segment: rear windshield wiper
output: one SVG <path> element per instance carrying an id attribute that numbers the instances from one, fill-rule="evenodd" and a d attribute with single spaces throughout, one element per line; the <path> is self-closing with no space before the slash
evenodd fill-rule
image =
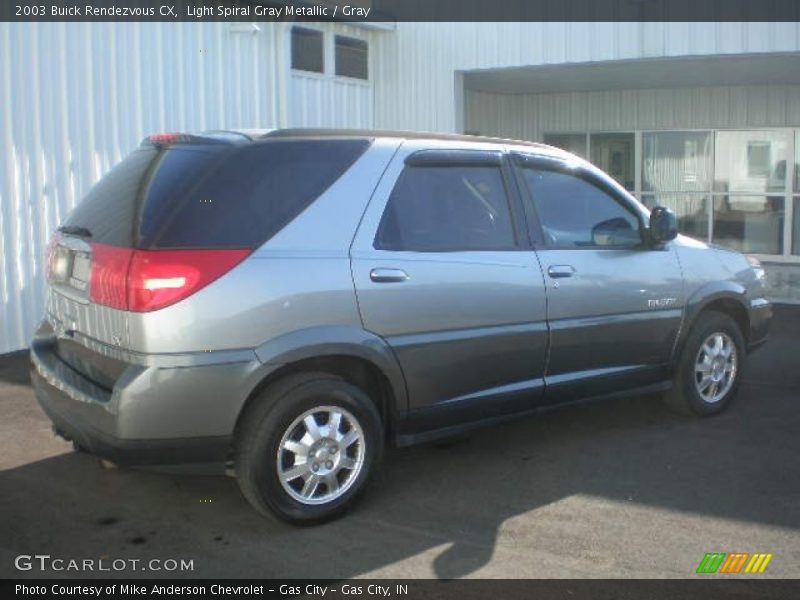
<path id="1" fill-rule="evenodd" d="M 92 234 L 90 230 L 81 226 L 65 225 L 58 228 L 58 231 L 70 235 L 74 235 L 82 237 L 92 237 Z"/>

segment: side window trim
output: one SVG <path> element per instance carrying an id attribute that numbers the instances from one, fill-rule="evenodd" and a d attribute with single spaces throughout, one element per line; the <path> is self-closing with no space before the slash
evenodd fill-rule
<path id="1" fill-rule="evenodd" d="M 513 166 L 525 209 L 525 214 L 528 219 L 528 228 L 534 241 L 534 247 L 539 247 L 551 249 L 590 250 L 610 250 L 631 249 L 639 247 L 611 246 L 596 245 L 578 246 L 556 245 L 547 242 L 538 212 L 534 195 L 524 176 L 524 169 L 537 169 L 551 171 L 578 178 L 597 188 L 608 196 L 628 213 L 634 217 L 638 223 L 640 236 L 644 239 L 645 231 L 645 224 L 641 214 L 632 207 L 628 199 L 621 196 L 618 191 L 610 187 L 593 173 L 583 167 L 571 168 L 561 159 L 542 156 L 535 156 L 514 152 L 511 156 Z"/>
<path id="2" fill-rule="evenodd" d="M 503 156 L 501 171 L 503 177 L 516 243 L 516 250 L 531 251 L 534 247 L 536 238 L 528 225 L 528 221 L 521 183 L 508 154 Z"/>
<path id="3" fill-rule="evenodd" d="M 508 156 L 508 167 L 511 172 L 516 188 L 521 209 L 520 215 L 524 221 L 524 229 L 526 230 L 530 246 L 534 250 L 538 247 L 546 247 L 544 232 L 538 214 L 533 203 L 532 195 L 523 173 L 524 168 L 519 162 L 519 154 L 513 153 Z"/>
<path id="4" fill-rule="evenodd" d="M 451 149 L 449 150 L 426 149 L 414 152 L 406 157 L 405 162 L 406 166 L 446 167 L 451 166 L 482 166 L 499 167 L 502 163 L 503 156 L 501 151 Z"/>
<path id="5" fill-rule="evenodd" d="M 524 224 L 524 214 L 519 213 L 523 203 L 520 190 L 507 158 L 507 154 L 500 150 L 446 149 L 424 149 L 411 153 L 403 159 L 403 167 L 394 181 L 378 218 L 371 244 L 373 250 L 392 252 L 421 252 L 434 254 L 458 252 L 510 252 L 522 250 L 530 250 L 530 243 L 528 233 Z M 440 250 L 397 250 L 380 247 L 379 239 L 384 217 L 390 205 L 392 196 L 399 182 L 409 168 L 439 167 L 443 168 L 459 166 L 470 167 L 492 167 L 498 169 L 501 178 L 511 225 L 514 245 L 510 248 L 490 248 L 478 250 L 456 248 Z"/>

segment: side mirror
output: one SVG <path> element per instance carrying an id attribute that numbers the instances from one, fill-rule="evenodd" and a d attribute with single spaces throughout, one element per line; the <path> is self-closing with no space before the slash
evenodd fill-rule
<path id="1" fill-rule="evenodd" d="M 678 224 L 677 217 L 671 209 L 661 206 L 657 206 L 652 209 L 650 219 L 650 235 L 651 241 L 655 244 L 662 244 L 675 239 L 678 233 Z"/>
<path id="2" fill-rule="evenodd" d="M 592 242 L 597 246 L 627 247 L 634 246 L 641 244 L 641 235 L 639 231 L 633 228 L 628 220 L 624 218 L 616 217 L 596 224 L 592 229 Z"/>

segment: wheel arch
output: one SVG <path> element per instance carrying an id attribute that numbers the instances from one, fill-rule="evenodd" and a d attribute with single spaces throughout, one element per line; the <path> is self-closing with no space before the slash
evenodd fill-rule
<path id="1" fill-rule="evenodd" d="M 306 371 L 319 371 L 333 374 L 363 389 L 376 403 L 388 437 L 397 414 L 407 410 L 408 402 L 404 376 L 395 356 L 388 344 L 381 338 L 364 330 L 345 327 L 323 327 L 297 331 L 271 340 L 257 348 L 255 352 L 263 366 L 251 378 L 246 395 L 237 415 L 234 431 L 234 439 L 241 423 L 256 399 L 267 387 L 290 374 Z"/>
<path id="2" fill-rule="evenodd" d="M 702 315 L 710 311 L 715 311 L 725 314 L 733 319 L 739 327 L 746 345 L 749 339 L 750 327 L 750 320 L 747 302 L 746 288 L 733 282 L 715 282 L 699 288 L 687 301 L 683 327 L 682 327 L 678 338 L 674 355 L 674 360 L 678 361 L 690 332 Z"/>

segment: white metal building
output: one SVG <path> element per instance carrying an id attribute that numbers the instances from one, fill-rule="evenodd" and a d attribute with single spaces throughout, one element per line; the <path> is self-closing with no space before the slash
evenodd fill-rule
<path id="1" fill-rule="evenodd" d="M 244 127 L 322 126 L 459 131 L 543 141 L 567 147 L 599 164 L 646 202 L 672 205 L 686 233 L 759 255 L 766 263 L 775 299 L 800 302 L 800 23 L 402 23 L 382 25 L 259 23 L 131 23 L 0 23 L 0 353 L 23 348 L 43 310 L 43 259 L 49 235 L 90 186 L 149 133 Z"/>

